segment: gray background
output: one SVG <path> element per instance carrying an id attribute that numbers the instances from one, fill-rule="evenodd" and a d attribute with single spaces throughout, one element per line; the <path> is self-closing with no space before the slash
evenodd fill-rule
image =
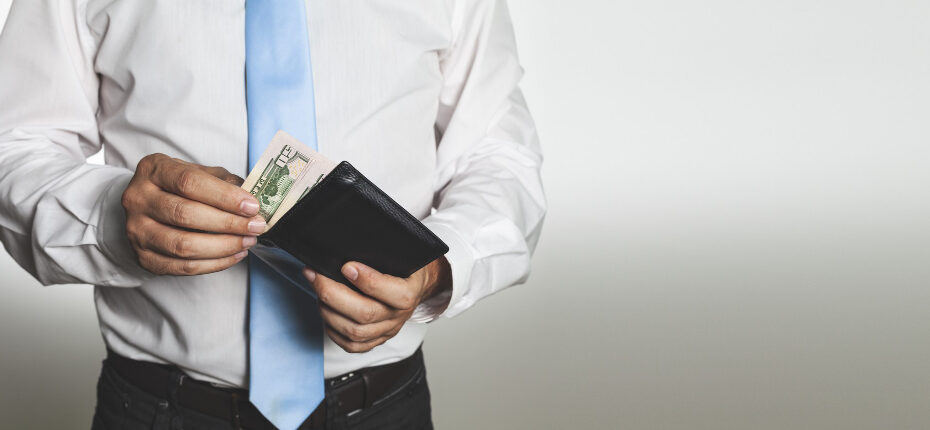
<path id="1" fill-rule="evenodd" d="M 547 159 L 544 171 L 551 207 L 529 283 L 501 293 L 455 319 L 437 322 L 426 343 L 437 427 L 442 429 L 603 428 L 661 429 L 930 429 L 930 162 L 930 4 L 925 1 L 604 1 L 512 0 L 511 5 L 527 76 L 524 87 L 540 127 Z M 103 351 L 88 286 L 41 287 L 4 255 L 0 259 L 0 412 L 4 428 L 87 428 L 92 413 L 94 385 Z"/>

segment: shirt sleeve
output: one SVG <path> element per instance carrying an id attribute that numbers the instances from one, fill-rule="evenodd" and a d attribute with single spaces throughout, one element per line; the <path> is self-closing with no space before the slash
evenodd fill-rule
<path id="1" fill-rule="evenodd" d="M 511 20 L 505 1 L 501 0 L 457 1 L 453 26 L 453 46 L 440 58 L 445 87 L 441 92 L 436 128 L 439 141 L 437 158 L 438 172 L 435 212 L 422 221 L 451 248 L 446 257 L 451 266 L 453 286 L 449 295 L 424 302 L 414 315 L 415 320 L 428 322 L 448 299 L 449 306 L 441 314 L 450 317 L 459 314 L 481 299 L 505 288 L 525 282 L 529 274 L 531 257 L 539 237 L 546 210 L 546 203 L 540 175 L 542 155 L 534 123 L 518 85 L 524 72 L 518 62 Z"/>
<path id="2" fill-rule="evenodd" d="M 100 150 L 101 142 L 96 123 L 98 78 L 93 68 L 95 41 L 84 20 L 84 2 L 79 0 L 29 0 L 14 2 L 0 38 L 0 169 L 0 241 L 16 261 L 43 284 L 84 283 L 111 286 L 138 286 L 151 275 L 139 266 L 125 235 L 125 214 L 119 202 L 133 172 L 123 168 L 87 164 L 86 157 Z"/>

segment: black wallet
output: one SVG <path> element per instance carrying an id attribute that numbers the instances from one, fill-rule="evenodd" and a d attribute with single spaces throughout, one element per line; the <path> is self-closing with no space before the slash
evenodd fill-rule
<path id="1" fill-rule="evenodd" d="M 405 278 L 448 251 L 448 246 L 417 219 L 370 181 L 348 162 L 342 161 L 301 199 L 269 230 L 259 237 L 259 243 L 251 250 L 274 269 L 303 288 L 307 288 L 306 282 L 300 274 L 301 268 L 305 265 L 325 276 L 354 288 L 352 284 L 341 275 L 341 268 L 348 261 L 358 261 L 386 274 Z"/>

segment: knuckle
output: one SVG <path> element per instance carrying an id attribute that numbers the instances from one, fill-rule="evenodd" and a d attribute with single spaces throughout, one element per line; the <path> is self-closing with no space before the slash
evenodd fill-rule
<path id="1" fill-rule="evenodd" d="M 126 227 L 126 231 L 127 237 L 131 240 L 137 239 L 140 235 L 140 227 L 136 217 L 132 216 L 127 217 Z"/>
<path id="2" fill-rule="evenodd" d="M 322 302 L 327 304 L 331 304 L 333 299 L 332 294 L 332 290 L 324 284 L 316 281 L 318 297 Z"/>
<path id="3" fill-rule="evenodd" d="M 143 249 L 143 248 L 137 240 L 133 237 L 128 235 L 128 232 L 127 234 L 127 239 L 133 251 L 136 255 L 136 260 L 140 260 L 138 256 L 139 251 Z"/>
<path id="4" fill-rule="evenodd" d="M 161 163 L 162 163 L 168 158 L 165 154 L 159 153 L 154 153 L 146 156 L 141 159 L 137 165 L 137 171 L 141 171 L 143 175 L 150 175 L 155 173 Z"/>
<path id="5" fill-rule="evenodd" d="M 198 178 L 194 169 L 183 169 L 178 175 L 176 181 L 177 190 L 184 194 L 189 194 L 196 191 L 198 184 Z"/>
<path id="6" fill-rule="evenodd" d="M 227 215 L 224 220 L 224 225 L 225 231 L 233 232 L 241 230 L 240 226 L 242 224 L 238 218 L 232 215 Z"/>
<path id="7" fill-rule="evenodd" d="M 402 310 L 409 310 L 416 306 L 417 300 L 415 296 L 410 292 L 406 292 L 399 298 L 398 303 L 401 307 Z"/>
<path id="8" fill-rule="evenodd" d="M 362 342 L 368 339 L 368 330 L 361 326 L 353 325 L 346 328 L 346 334 L 349 339 L 355 342 Z"/>
<path id="9" fill-rule="evenodd" d="M 371 349 L 367 345 L 356 342 L 352 342 L 347 345 L 347 352 L 358 354 L 356 353 L 363 353 L 368 351 Z"/>
<path id="10" fill-rule="evenodd" d="M 131 183 L 123 193 L 121 197 L 121 204 L 124 209 L 129 210 L 135 207 L 135 203 L 136 201 L 134 197 L 135 193 L 134 187 Z"/>
<path id="11" fill-rule="evenodd" d="M 140 248 L 147 249 L 149 240 L 148 226 L 147 219 L 143 217 L 131 217 L 127 219 L 126 230 L 127 236 L 131 242 L 137 244 Z"/>
<path id="12" fill-rule="evenodd" d="M 177 199 L 170 203 L 169 202 L 172 221 L 179 225 L 189 225 L 191 222 L 190 206 L 185 200 Z"/>
<path id="13" fill-rule="evenodd" d="M 149 254 L 145 253 L 139 253 L 139 262 L 142 267 L 156 275 L 162 275 L 169 274 L 170 272 L 168 264 L 164 262 L 160 262 L 152 258 Z"/>
<path id="14" fill-rule="evenodd" d="M 374 287 L 377 285 L 376 280 L 373 274 L 366 270 L 361 270 L 358 276 L 358 280 L 357 282 L 361 285 L 368 287 Z"/>
<path id="15" fill-rule="evenodd" d="M 161 196 L 154 202 L 153 207 L 156 213 L 167 218 L 170 222 L 172 219 L 173 213 L 179 201 L 173 198 Z"/>
<path id="16" fill-rule="evenodd" d="M 128 212 L 134 212 L 142 210 L 147 206 L 146 201 L 146 187 L 144 183 L 139 183 L 134 180 L 132 180 L 121 196 L 121 206 Z"/>
<path id="17" fill-rule="evenodd" d="M 198 273 L 198 266 L 196 261 L 192 260 L 184 260 L 180 265 L 180 273 L 186 275 L 194 275 Z"/>
<path id="18" fill-rule="evenodd" d="M 137 164 L 137 170 L 146 170 L 152 166 L 157 158 L 161 154 L 155 153 L 141 158 Z"/>
<path id="19" fill-rule="evenodd" d="M 172 251 L 175 255 L 182 257 L 191 257 L 193 254 L 193 242 L 190 238 L 185 235 L 180 235 L 173 240 Z"/>
<path id="20" fill-rule="evenodd" d="M 370 323 L 374 322 L 378 314 L 378 309 L 373 305 L 367 305 L 362 309 L 361 318 L 363 323 Z"/>

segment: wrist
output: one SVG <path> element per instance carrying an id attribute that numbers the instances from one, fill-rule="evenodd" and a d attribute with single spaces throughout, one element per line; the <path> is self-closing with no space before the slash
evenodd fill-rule
<path id="1" fill-rule="evenodd" d="M 112 280 L 108 281 L 110 285 L 131 286 L 138 286 L 155 275 L 140 266 L 136 253 L 127 235 L 126 228 L 127 213 L 122 203 L 122 197 L 133 176 L 132 172 L 125 172 L 112 180 L 100 197 L 101 214 L 97 230 L 97 240 L 100 251 L 121 269 L 111 274 Z"/>
<path id="2" fill-rule="evenodd" d="M 444 256 L 429 263 L 427 271 L 427 281 L 425 290 L 420 303 L 427 301 L 434 301 L 440 297 L 445 297 L 445 302 L 440 304 L 443 310 L 448 306 L 452 288 L 452 281 L 451 266 Z"/>

